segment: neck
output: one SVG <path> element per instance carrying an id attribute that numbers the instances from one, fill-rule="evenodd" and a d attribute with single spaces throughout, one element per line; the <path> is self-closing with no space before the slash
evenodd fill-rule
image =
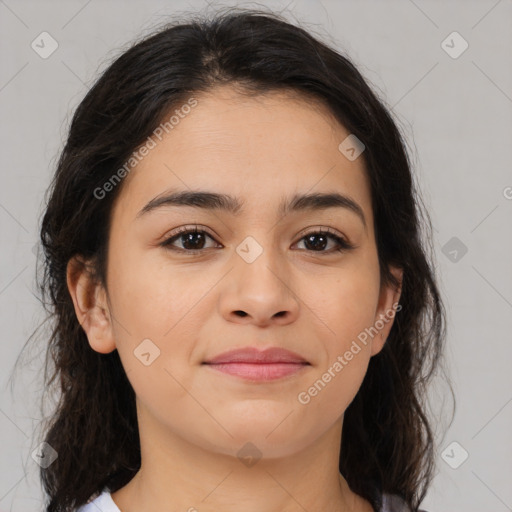
<path id="1" fill-rule="evenodd" d="M 216 452 L 214 446 L 209 449 L 193 444 L 142 416 L 139 420 L 141 444 L 141 468 L 134 478 L 124 487 L 111 495 L 121 512 L 136 512 L 142 510 L 167 509 L 189 511 L 258 512 L 279 510 L 283 512 L 303 512 L 307 510 L 330 510 L 338 512 L 374 512 L 370 503 L 351 491 L 345 479 L 339 472 L 339 448 L 341 441 L 342 419 L 323 435 L 305 448 L 280 458 L 258 458 L 258 453 L 250 448 L 240 457 Z"/>

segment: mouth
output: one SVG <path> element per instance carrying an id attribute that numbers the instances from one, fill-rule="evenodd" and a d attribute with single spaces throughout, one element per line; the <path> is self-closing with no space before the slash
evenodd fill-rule
<path id="1" fill-rule="evenodd" d="M 279 379 L 293 375 L 303 371 L 306 367 L 311 366 L 309 362 L 299 355 L 295 353 L 285 349 L 273 347 L 262 351 L 254 347 L 248 347 L 250 348 L 238 349 L 223 353 L 203 363 L 212 369 L 229 375 L 255 381 L 269 381 Z"/>

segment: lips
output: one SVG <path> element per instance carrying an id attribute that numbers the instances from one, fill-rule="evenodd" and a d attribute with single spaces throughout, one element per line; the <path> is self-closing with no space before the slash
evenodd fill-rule
<path id="1" fill-rule="evenodd" d="M 222 353 L 207 361 L 203 364 L 225 364 L 236 363 L 259 364 L 277 364 L 281 363 L 296 364 L 310 364 L 304 358 L 297 354 L 286 349 L 274 347 L 262 351 L 253 347 L 249 347 L 241 349 L 237 349 Z"/>
<path id="2" fill-rule="evenodd" d="M 203 363 L 213 370 L 232 376 L 251 381 L 270 381 L 286 377 L 297 374 L 311 364 L 298 354 L 282 348 L 269 348 L 262 351 L 252 347 L 242 349 L 237 349 L 223 353 Z"/>

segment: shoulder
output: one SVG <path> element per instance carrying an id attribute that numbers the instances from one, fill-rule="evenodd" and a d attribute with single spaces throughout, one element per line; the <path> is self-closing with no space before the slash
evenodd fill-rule
<path id="1" fill-rule="evenodd" d="M 382 493 L 382 505 L 379 512 L 410 512 L 410 509 L 407 504 L 400 496 L 394 494 Z M 426 512 L 428 511 L 419 508 L 418 512 Z"/>
<path id="2" fill-rule="evenodd" d="M 95 497 L 93 497 L 85 504 L 76 510 L 76 512 L 98 512 L 99 509 L 102 512 L 121 512 L 113 500 L 110 493 L 106 489 L 103 492 Z"/>

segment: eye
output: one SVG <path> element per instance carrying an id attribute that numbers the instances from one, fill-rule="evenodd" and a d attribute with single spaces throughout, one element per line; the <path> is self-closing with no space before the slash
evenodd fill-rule
<path id="1" fill-rule="evenodd" d="M 311 232 L 302 237 L 298 243 L 305 240 L 306 250 L 313 252 L 317 252 L 329 254 L 336 251 L 342 252 L 356 248 L 344 238 L 334 233 L 329 228 L 325 228 L 320 230 Z M 329 239 L 334 240 L 335 244 L 334 248 L 326 251 L 322 250 L 328 245 Z"/>
<path id="2" fill-rule="evenodd" d="M 212 236 L 205 231 L 196 226 L 192 229 L 186 226 L 178 229 L 170 238 L 159 244 L 169 250 L 191 254 L 197 254 L 209 248 L 214 248 L 219 246 L 205 247 L 206 239 L 208 238 L 213 241 L 215 241 Z M 350 243 L 344 238 L 330 231 L 329 227 L 319 230 L 310 232 L 303 236 L 298 243 L 304 241 L 307 251 L 329 254 L 336 251 L 341 252 L 348 251 L 357 247 Z M 329 240 L 334 241 L 334 247 L 329 250 L 324 250 L 329 244 Z M 183 247 L 178 247 L 174 245 L 177 242 L 181 243 Z"/>
<path id="3" fill-rule="evenodd" d="M 169 238 L 159 245 L 170 250 L 181 252 L 186 252 L 192 254 L 198 253 L 205 249 L 204 245 L 207 238 L 214 239 L 204 230 L 200 230 L 197 225 L 192 229 L 185 227 L 180 228 Z M 182 243 L 184 247 L 178 247 L 174 246 L 175 241 Z"/>

